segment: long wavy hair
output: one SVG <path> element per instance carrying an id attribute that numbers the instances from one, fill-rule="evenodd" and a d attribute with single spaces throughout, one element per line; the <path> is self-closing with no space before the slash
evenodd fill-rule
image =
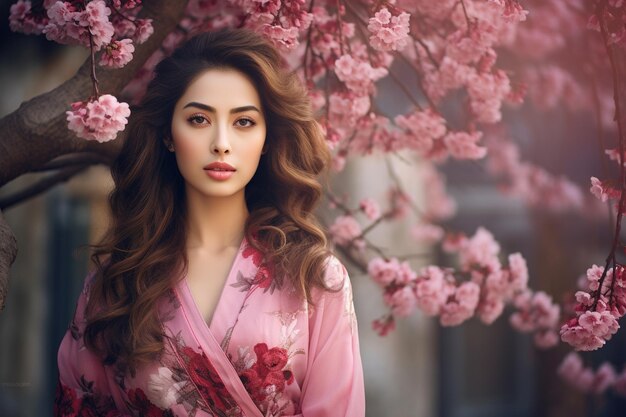
<path id="1" fill-rule="evenodd" d="M 157 300 L 182 276 L 188 265 L 185 248 L 187 237 L 185 187 L 174 156 L 163 143 L 169 134 L 174 107 L 194 77 L 211 68 L 232 68 L 246 74 L 257 88 L 267 124 L 267 152 L 262 156 L 257 170 L 244 192 L 250 214 L 245 223 L 245 235 L 248 242 L 263 253 L 274 270 L 275 279 L 287 278 L 308 302 L 312 304 L 311 289 L 315 286 L 328 290 L 323 279 L 325 262 L 330 252 L 326 234 L 313 214 L 322 194 L 321 180 L 325 179 L 330 159 L 330 153 L 312 111 L 306 90 L 295 74 L 286 70 L 278 51 L 260 35 L 244 29 L 202 33 L 192 38 L 160 62 L 141 102 L 132 113 L 127 136 L 119 155 L 110 168 L 115 186 L 109 197 L 111 216 L 110 226 L 101 241 L 94 245 L 91 259 L 95 266 L 87 309 L 87 323 L 84 335 L 86 345 L 101 356 L 105 364 L 121 363 L 134 374 L 136 366 L 154 359 L 163 351 L 163 335 L 156 311 Z"/>

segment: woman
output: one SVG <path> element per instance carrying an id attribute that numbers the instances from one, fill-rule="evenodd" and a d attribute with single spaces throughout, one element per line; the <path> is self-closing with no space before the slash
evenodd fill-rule
<path id="1" fill-rule="evenodd" d="M 344 266 L 329 251 L 325 235 L 312 214 L 322 192 L 317 178 L 329 162 L 329 153 L 311 110 L 307 95 L 296 76 L 281 69 L 279 53 L 258 35 L 248 30 L 225 30 L 197 35 L 160 63 L 141 103 L 134 111 L 124 147 L 111 169 L 115 187 L 110 197 L 112 225 L 92 256 L 96 268 L 86 279 L 73 319 L 58 351 L 59 381 L 55 403 L 55 415 L 212 416 L 363 416 L 365 407 L 362 369 L 350 282 Z"/>

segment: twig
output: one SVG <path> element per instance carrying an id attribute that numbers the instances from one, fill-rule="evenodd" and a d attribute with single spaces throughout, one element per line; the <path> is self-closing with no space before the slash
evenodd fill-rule
<path id="1" fill-rule="evenodd" d="M 615 117 L 618 129 L 619 147 L 620 183 L 620 197 L 617 214 L 614 238 L 610 253 L 607 257 L 605 267 L 602 275 L 598 283 L 598 295 L 595 299 L 590 311 L 595 311 L 601 294 L 601 290 L 609 268 L 612 263 L 615 275 L 616 270 L 616 250 L 619 243 L 619 237 L 621 229 L 621 221 L 623 216 L 624 204 L 626 200 L 626 191 L 625 186 L 626 174 L 624 166 L 624 132 L 622 124 L 622 116 L 620 97 L 620 81 L 617 64 L 615 61 L 614 50 L 610 45 L 606 29 L 606 22 L 604 18 L 604 8 L 607 7 L 606 2 L 602 0 L 595 9 L 599 20 L 604 45 L 611 65 L 613 83 L 615 108 Z M 614 276 L 611 282 L 611 297 L 616 280 Z M 608 302 L 611 303 L 610 297 Z"/>

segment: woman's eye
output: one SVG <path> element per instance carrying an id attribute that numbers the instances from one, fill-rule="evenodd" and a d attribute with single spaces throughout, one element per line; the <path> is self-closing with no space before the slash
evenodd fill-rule
<path id="1" fill-rule="evenodd" d="M 194 115 L 190 117 L 189 116 L 188 120 L 190 123 L 196 125 L 203 124 L 204 121 L 208 121 L 204 116 L 200 115 Z"/>
<path id="2" fill-rule="evenodd" d="M 237 123 L 238 123 L 240 127 L 250 127 L 256 124 L 255 123 L 255 122 L 250 119 L 244 118 L 237 120 L 236 124 Z"/>

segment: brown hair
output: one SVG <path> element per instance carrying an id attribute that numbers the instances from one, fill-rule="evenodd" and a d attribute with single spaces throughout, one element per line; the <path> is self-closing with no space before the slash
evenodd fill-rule
<path id="1" fill-rule="evenodd" d="M 322 188 L 318 178 L 329 165 L 330 153 L 312 111 L 307 92 L 295 74 L 283 69 L 281 57 L 275 48 L 260 35 L 243 28 L 201 34 L 192 38 L 160 62 L 141 102 L 132 114 L 123 148 L 110 168 L 115 187 L 109 198 L 112 222 L 104 237 L 94 248 L 91 258 L 96 267 L 87 309 L 88 319 L 84 337 L 87 346 L 101 355 L 107 365 L 116 362 L 128 365 L 134 374 L 135 365 L 153 360 L 163 349 L 163 335 L 156 311 L 156 302 L 188 266 L 185 249 L 187 235 L 184 179 L 179 172 L 174 155 L 166 150 L 163 141 L 169 133 L 175 104 L 196 75 L 211 68 L 233 68 L 247 75 L 258 90 L 267 124 L 267 153 L 263 155 L 256 173 L 246 188 L 245 197 L 250 214 L 245 225 L 245 235 L 249 243 L 263 252 L 274 269 L 276 279 L 286 276 L 310 304 L 312 286 L 327 289 L 323 279 L 325 262 L 330 252 L 326 235 L 312 213 L 321 198 Z"/>

